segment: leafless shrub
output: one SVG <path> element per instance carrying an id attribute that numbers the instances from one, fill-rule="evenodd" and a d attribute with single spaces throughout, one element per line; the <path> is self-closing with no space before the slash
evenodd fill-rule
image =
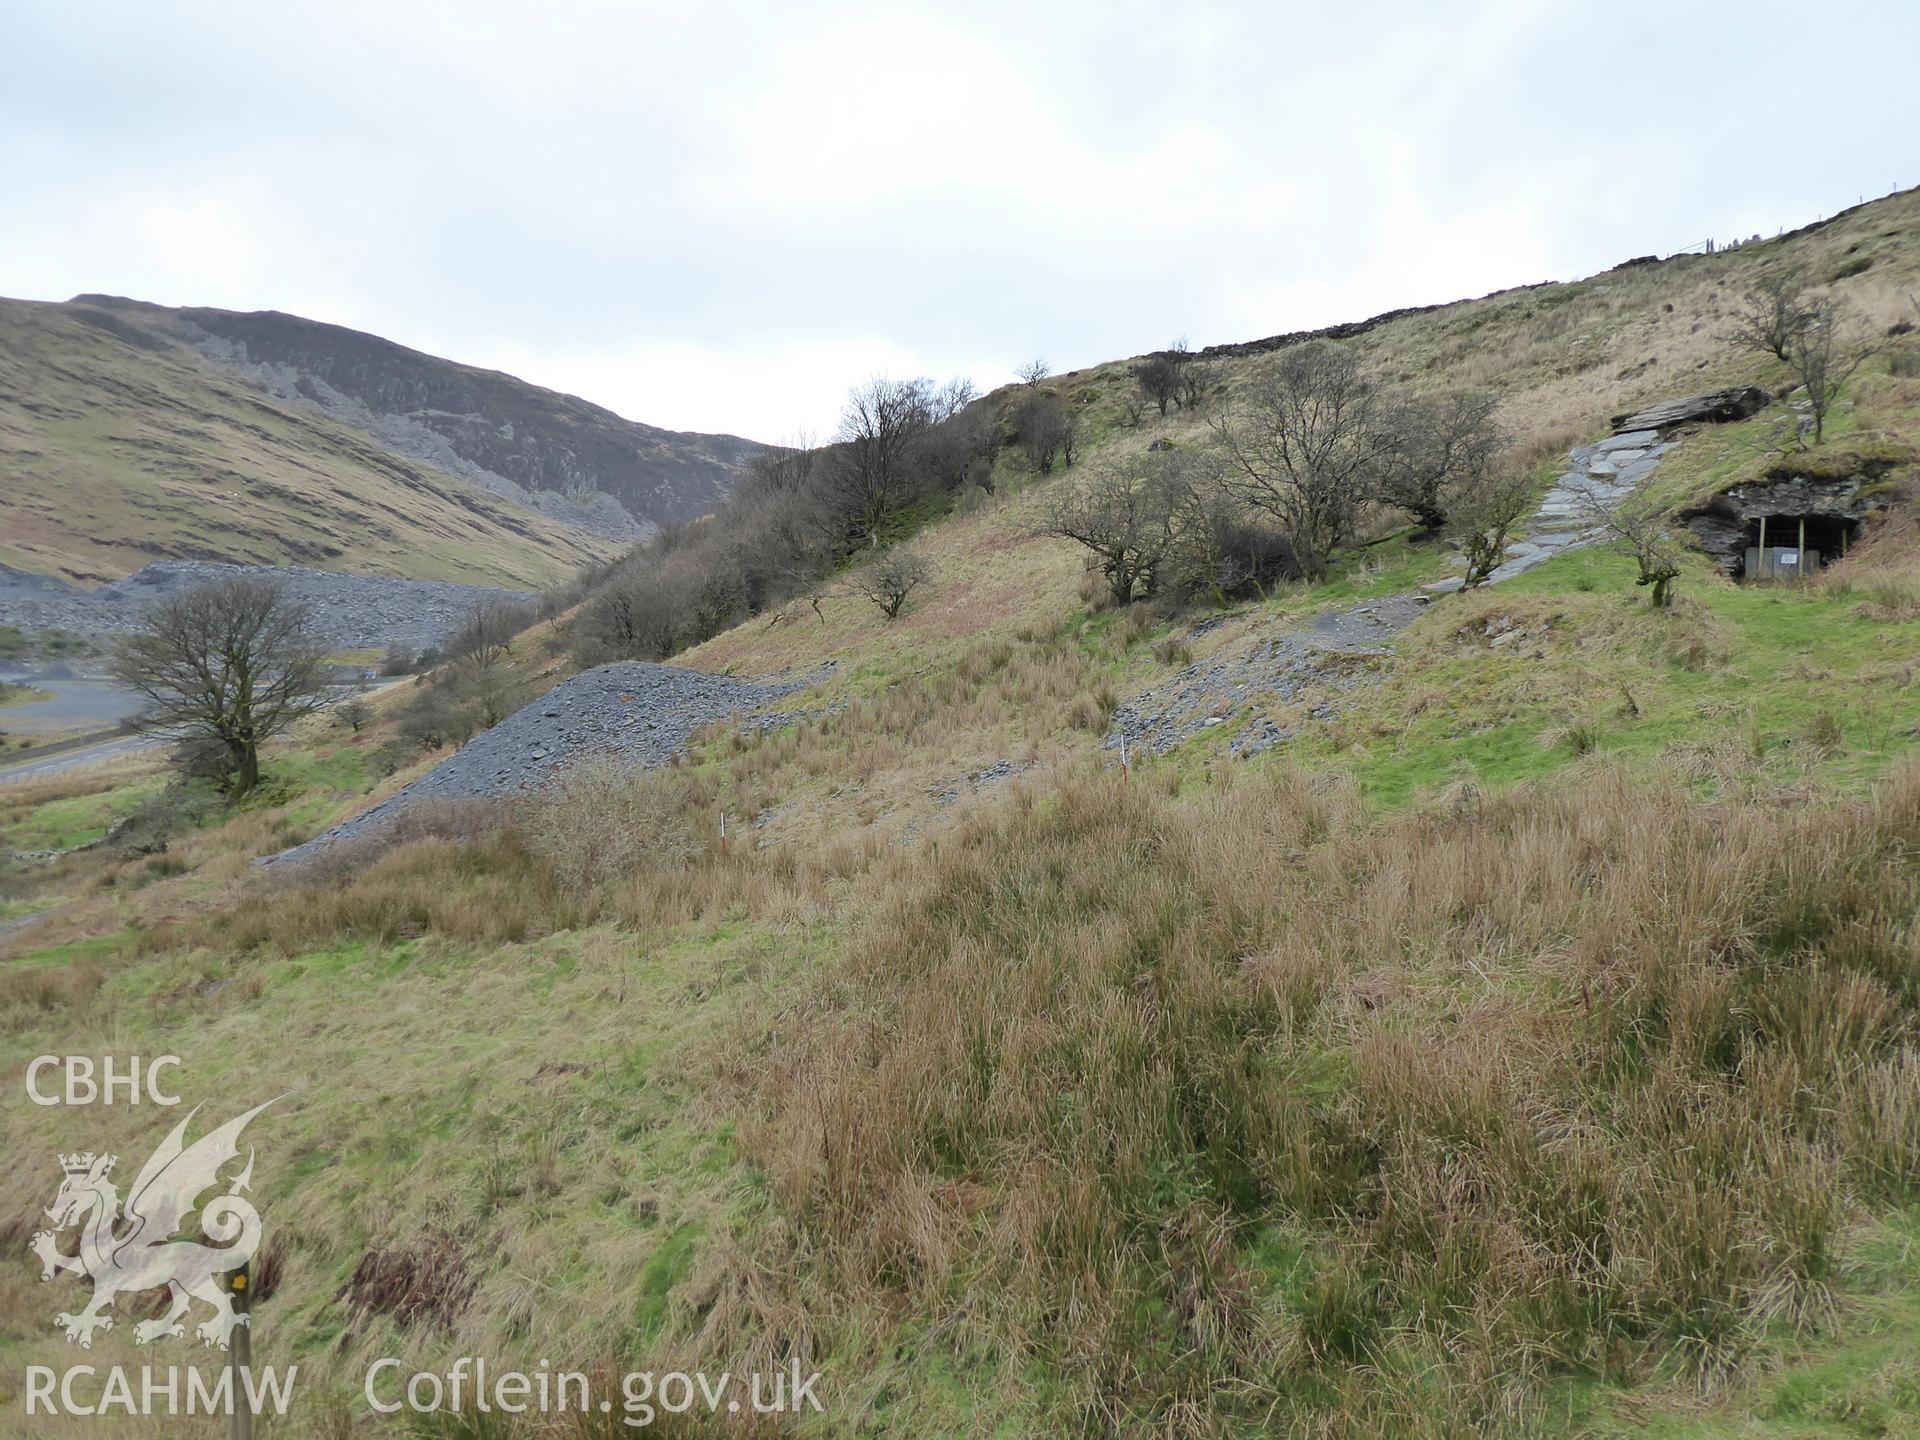
<path id="1" fill-rule="evenodd" d="M 890 620 L 898 617 L 913 591 L 930 582 L 935 574 L 931 563 L 914 550 L 906 547 L 894 547 L 880 553 L 856 568 L 847 581 L 853 592 L 873 604 Z"/>
<path id="2" fill-rule="evenodd" d="M 445 648 L 446 658 L 477 670 L 490 670 L 504 663 L 510 655 L 514 638 L 534 623 L 537 613 L 533 606 L 502 596 L 489 596 L 478 600 L 470 607 L 466 621 Z"/>
<path id="3" fill-rule="evenodd" d="M 1165 586 L 1182 600 L 1204 599 L 1220 607 L 1247 595 L 1264 597 L 1275 585 L 1300 579 L 1303 571 L 1292 543 L 1286 535 L 1250 516 L 1221 483 L 1219 466 L 1212 456 L 1189 456 L 1168 468 L 1178 487 L 1177 541 L 1165 566 Z"/>
<path id="4" fill-rule="evenodd" d="M 684 866 L 698 851 L 685 786 L 672 774 L 639 772 L 616 760 L 598 760 L 576 765 L 526 809 L 521 823 L 532 851 L 549 863 L 559 884 L 578 893 L 602 891 L 645 868 L 673 869 Z"/>
<path id="5" fill-rule="evenodd" d="M 1803 272 L 1796 267 L 1783 265 L 1759 276 L 1744 292 L 1727 340 L 1744 349 L 1769 354 L 1784 362 L 1790 362 L 1795 338 L 1810 316 L 1812 305 Z"/>
<path id="6" fill-rule="evenodd" d="M 1162 418 L 1179 397 L 1181 378 L 1181 354 L 1177 348 L 1151 355 L 1131 365 L 1131 371 L 1143 401 L 1154 405 Z M 1185 342 L 1176 342 L 1177 347 Z"/>
<path id="7" fill-rule="evenodd" d="M 388 647 L 377 667 L 379 675 L 390 678 L 410 674 L 416 668 L 418 653 L 414 648 L 396 641 Z"/>
<path id="8" fill-rule="evenodd" d="M 1435 532 L 1447 523 L 1451 491 L 1461 486 L 1482 488 L 1498 456 L 1512 441 L 1497 421 L 1498 398 L 1486 392 L 1454 391 L 1430 396 L 1406 397 L 1387 407 L 1382 419 L 1387 434 L 1372 495 L 1377 499 L 1411 513 L 1424 530 Z"/>
<path id="9" fill-rule="evenodd" d="M 1205 404 L 1215 382 L 1215 375 L 1212 365 L 1181 350 L 1179 357 L 1177 384 L 1178 403 L 1188 411 L 1197 413 Z"/>
<path id="10" fill-rule="evenodd" d="M 1664 610 L 1672 605 L 1674 583 L 1681 572 L 1682 548 L 1664 513 L 1630 496 L 1619 500 L 1605 498 L 1591 487 L 1572 487 L 1582 512 L 1605 532 L 1609 549 L 1634 561 L 1638 570 L 1636 585 L 1648 588 L 1651 607 Z"/>
<path id="11" fill-rule="evenodd" d="M 939 391 L 926 379 L 898 381 L 878 377 L 850 393 L 834 447 L 824 455 L 815 489 L 839 535 L 850 545 L 877 543 L 891 519 L 918 494 L 923 474 L 915 462 L 923 442 L 938 419 Z"/>
<path id="12" fill-rule="evenodd" d="M 1065 408 L 1054 395 L 1035 390 L 1025 397 L 1015 411 L 1014 422 L 1021 450 L 1036 473 L 1050 474 L 1056 460 L 1069 445 L 1070 418 Z"/>
<path id="13" fill-rule="evenodd" d="M 1066 484 L 1052 499 L 1039 533 L 1076 541 L 1093 553 L 1093 562 L 1105 578 L 1112 602 L 1121 606 L 1156 593 L 1163 566 L 1177 548 L 1189 516 L 1184 465 L 1175 452 L 1151 452 L 1147 455 L 1118 460 L 1077 483 Z"/>
<path id="14" fill-rule="evenodd" d="M 1450 489 L 1448 499 L 1449 529 L 1468 561 L 1464 582 L 1470 588 L 1478 585 L 1504 561 L 1506 549 L 1520 523 L 1533 509 L 1536 486 L 1529 472 L 1510 465 L 1490 468 Z"/>
<path id="15" fill-rule="evenodd" d="M 1816 445 L 1822 442 L 1825 422 L 1848 380 L 1877 350 L 1860 339 L 1857 326 L 1843 301 L 1829 295 L 1814 300 L 1790 339 L 1787 360 L 1801 384 L 1813 418 L 1813 440 Z"/>
<path id="16" fill-rule="evenodd" d="M 333 707 L 333 722 L 337 727 L 349 730 L 353 735 L 358 735 L 372 719 L 372 710 L 365 702 L 357 697 L 349 697 Z"/>
<path id="17" fill-rule="evenodd" d="M 1393 446 L 1378 388 L 1351 350 L 1323 341 L 1289 347 L 1249 388 L 1238 410 L 1210 422 L 1229 461 L 1221 482 L 1239 502 L 1274 519 L 1292 543 L 1303 570 L 1312 578 L 1324 578 L 1332 553 L 1350 538 L 1356 518 Z"/>

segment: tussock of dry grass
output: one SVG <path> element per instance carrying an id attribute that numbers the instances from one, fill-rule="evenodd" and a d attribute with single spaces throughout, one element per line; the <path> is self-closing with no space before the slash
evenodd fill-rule
<path id="1" fill-rule="evenodd" d="M 1344 788 L 1287 776 L 1183 800 L 1102 777 L 1071 784 L 1050 805 L 1023 799 L 887 872 L 888 891 L 841 967 L 782 1028 L 753 1089 L 749 1152 L 769 1173 L 781 1220 L 775 1250 L 809 1258 L 796 1281 L 819 1314 L 876 1295 L 927 1311 L 983 1311 L 1068 1377 L 1078 1418 L 1153 1417 L 1167 1433 L 1215 1433 L 1205 1414 L 1282 1412 L 1323 1425 L 1330 1397 L 1362 1433 L 1455 1433 L 1524 1400 L 1533 1377 L 1564 1366 L 1625 1375 L 1663 1354 L 1710 1374 L 1739 1355 L 1758 1326 L 1781 1317 L 1817 1324 L 1855 1206 L 1906 1201 L 1920 1182 L 1920 976 L 1908 920 L 1920 883 L 1907 851 L 1920 833 L 1920 773 L 1907 772 L 1871 806 L 1801 810 L 1703 805 L 1602 774 L 1580 788 L 1473 801 L 1453 813 L 1371 822 Z M 1253 1257 L 1277 1227 L 1305 1256 L 1289 1277 L 1260 1270 Z M 1417 1382 L 1405 1371 L 1424 1354 L 1440 1367 Z"/>
<path id="2" fill-rule="evenodd" d="M 1873 620 L 1900 622 L 1920 619 L 1920 517 L 1915 514 L 1909 487 L 1905 487 L 1890 511 L 1876 517 L 1869 532 L 1844 561 L 1823 571 L 1812 582 L 1820 587 L 1859 601 L 1861 614 Z"/>

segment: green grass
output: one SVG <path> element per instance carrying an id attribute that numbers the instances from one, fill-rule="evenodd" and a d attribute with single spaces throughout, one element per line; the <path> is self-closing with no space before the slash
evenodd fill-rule
<path id="1" fill-rule="evenodd" d="M 1650 1440 L 1863 1440 L 1920 1435 L 1920 1215 L 1909 1212 L 1872 1225 L 1853 1258 L 1857 1277 L 1845 1298 L 1839 1322 L 1829 1332 L 1808 1337 L 1778 1335 L 1770 1346 L 1768 1373 L 1726 1395 L 1635 1396 L 1613 1387 L 1573 1386 L 1568 1405 L 1582 1420 L 1577 1432 L 1606 1440 L 1642 1435 Z"/>
<path id="2" fill-rule="evenodd" d="M 163 782 L 153 778 L 99 793 L 49 801 L 17 819 L 0 825 L 0 850 L 35 851 L 67 851 L 102 838 L 114 822 L 129 813 L 141 801 L 158 792 Z"/>
<path id="3" fill-rule="evenodd" d="M 352 1372 L 336 1351 L 341 1310 L 333 1299 L 366 1245 L 402 1241 L 433 1213 L 461 1233 L 488 1292 L 528 1284 L 539 1294 L 536 1335 L 494 1336 L 490 1344 L 587 1362 L 608 1353 L 648 1362 L 689 1323 L 683 1296 L 707 1244 L 731 1231 L 753 1199 L 742 1190 L 728 1125 L 694 1105 L 712 1045 L 769 986 L 817 957 L 826 936 L 797 936 L 759 924 L 725 924 L 639 937 L 602 928 L 481 952 L 439 941 L 352 942 L 282 958 L 194 952 L 142 956 L 126 933 L 46 949 L 8 965 L 105 967 L 94 1030 L 49 1016 L 9 1033 L 9 1048 L 22 1052 L 180 1054 L 180 1094 L 232 1112 L 283 1091 L 287 1095 L 249 1133 L 260 1149 L 255 1181 L 263 1212 L 283 1235 L 299 1234 L 296 1271 L 266 1310 L 255 1357 Z M 15 1105 L 0 1115 L 0 1142 L 11 1155 L 71 1143 L 114 1144 L 132 1166 L 159 1137 L 148 1116 L 129 1110 L 91 1117 L 82 1137 L 72 1115 Z M 35 1305 L 0 1323 L 0 1362 L 12 1367 L 60 1358 Z M 402 1338 L 379 1316 L 350 1354 L 385 1353 Z M 52 1184 L 37 1170 L 10 1183 L 23 1203 Z"/>
<path id="4" fill-rule="evenodd" d="M 49 969 L 109 960 L 121 954 L 129 938 L 128 932 L 118 931 L 32 951 L 17 959 L 6 961 L 6 965 Z"/>
<path id="5" fill-rule="evenodd" d="M 1885 357 L 1871 361 L 1849 384 L 1826 423 L 1823 443 L 1815 448 L 1797 438 L 1798 411 L 1781 401 L 1748 420 L 1699 430 L 1666 456 L 1639 494 L 1644 504 L 1683 511 L 1735 486 L 1764 479 L 1770 472 L 1840 478 L 1912 468 L 1917 455 L 1912 442 L 1894 437 L 1920 435 L 1920 405 L 1906 398 L 1905 389 L 1887 373 Z M 1778 365 L 1764 371 L 1761 382 L 1781 391 L 1792 384 Z"/>
<path id="6" fill-rule="evenodd" d="M 1663 613 L 1648 607 L 1627 560 L 1596 548 L 1560 557 L 1505 585 L 1440 602 L 1400 639 L 1396 660 L 1376 666 L 1377 681 L 1352 690 L 1337 719 L 1308 727 L 1290 754 L 1352 769 L 1378 801 L 1394 806 L 1464 778 L 1495 786 L 1544 776 L 1589 754 L 1646 763 L 1709 743 L 1750 745 L 1758 764 L 1855 790 L 1911 751 L 1920 708 L 1913 667 L 1920 664 L 1920 626 L 1867 618 L 1856 600 L 1819 587 L 1735 586 L 1699 562 L 1681 583 L 1676 609 Z M 1496 649 L 1471 630 L 1483 617 L 1510 621 L 1524 632 L 1517 643 Z"/>

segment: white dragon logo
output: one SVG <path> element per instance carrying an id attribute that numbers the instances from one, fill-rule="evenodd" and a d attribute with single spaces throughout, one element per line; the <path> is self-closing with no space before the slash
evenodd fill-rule
<path id="1" fill-rule="evenodd" d="M 137 1343 L 185 1335 L 180 1321 L 195 1297 L 213 1306 L 216 1313 L 196 1330 L 205 1343 L 227 1349 L 234 1326 L 248 1323 L 248 1315 L 236 1312 L 220 1277 L 251 1259 L 258 1248 L 261 1228 L 258 1212 L 239 1192 L 250 1188 L 253 1154 L 227 1189 L 200 1208 L 199 1227 L 215 1246 L 173 1238 L 204 1192 L 218 1182 L 220 1169 L 239 1156 L 237 1140 L 245 1125 L 275 1101 L 268 1101 L 186 1146 L 183 1137 L 199 1106 L 180 1122 L 142 1168 L 122 1206 L 117 1188 L 108 1178 L 118 1157 L 89 1153 L 59 1156 L 65 1178 L 46 1214 L 56 1228 L 35 1233 L 29 1246 L 43 1263 L 42 1281 L 69 1270 L 94 1281 L 92 1301 L 78 1314 L 62 1313 L 55 1318 L 69 1341 L 90 1349 L 94 1331 L 112 1329 L 111 1309 L 117 1295 L 167 1288 L 172 1302 L 167 1315 L 135 1326 Z M 76 1257 L 57 1251 L 56 1232 L 82 1225 Z"/>

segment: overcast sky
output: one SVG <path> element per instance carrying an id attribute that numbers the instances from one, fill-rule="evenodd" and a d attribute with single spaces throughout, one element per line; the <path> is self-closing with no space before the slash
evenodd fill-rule
<path id="1" fill-rule="evenodd" d="M 97 290 L 167 303 L 293 311 L 575 392 L 639 421 L 777 440 L 829 431 L 847 386 L 868 375 L 966 374 L 990 386 L 1036 355 L 1063 369 L 1151 349 L 1185 333 L 1197 344 L 1244 339 L 1603 268 L 1627 257 L 1798 224 L 1920 178 L 1920 3 L 1887 0 L 1837 6 L 1488 0 L 1484 3 L 964 4 L 357 3 L 263 4 L 10 0 L 0 7 L 0 294 L 49 300 Z"/>

